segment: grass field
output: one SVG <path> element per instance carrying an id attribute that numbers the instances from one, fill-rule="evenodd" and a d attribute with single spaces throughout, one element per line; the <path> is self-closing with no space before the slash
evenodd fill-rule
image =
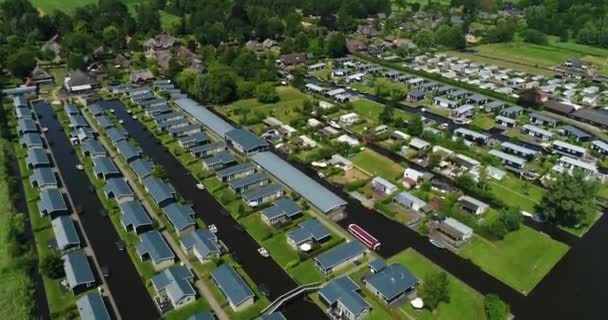
<path id="1" fill-rule="evenodd" d="M 556 264 L 569 249 L 566 245 L 552 239 L 546 235 L 524 226 L 519 230 L 508 234 L 504 240 L 492 242 L 476 238 L 463 248 L 460 254 L 482 268 L 486 272 L 524 294 L 528 294 Z"/>
<path id="2" fill-rule="evenodd" d="M 484 63 L 490 63 L 501 66 L 537 74 L 552 75 L 553 71 L 545 69 L 559 64 L 570 58 L 576 58 L 593 63 L 597 68 L 599 73 L 605 74 L 608 73 L 608 49 L 599 48 L 580 44 L 572 42 L 559 42 L 556 37 L 549 37 L 548 45 L 539 45 L 521 42 L 513 42 L 481 45 L 474 48 L 478 55 L 474 55 L 456 52 L 449 52 L 455 55 Z"/>
<path id="3" fill-rule="evenodd" d="M 32 4 L 43 13 L 48 14 L 55 10 L 61 10 L 67 13 L 73 13 L 78 8 L 90 4 L 98 3 L 98 0 L 31 0 Z M 161 10 L 160 12 L 161 22 L 164 29 L 169 26 L 174 22 L 178 21 L 179 17 L 173 15 Z M 132 14 L 134 14 L 136 5 L 141 3 L 145 3 L 145 0 L 122 0 L 122 2 L 126 4 Z"/>
<path id="4" fill-rule="evenodd" d="M 517 207 L 528 212 L 533 213 L 536 205 L 542 198 L 545 192 L 542 188 L 530 183 L 527 183 L 514 177 L 508 176 L 499 182 L 491 182 L 490 192 L 497 198 L 502 200 L 506 204 L 512 207 Z"/>
<path id="5" fill-rule="evenodd" d="M 291 87 L 277 87 L 277 91 L 280 97 L 280 101 L 273 104 L 265 104 L 258 102 L 256 98 L 250 99 L 243 99 L 226 106 L 216 108 L 217 111 L 229 116 L 231 120 L 241 123 L 243 116 L 235 114 L 241 109 L 246 109 L 250 110 L 249 117 L 253 117 L 255 112 L 260 112 L 267 116 L 272 116 L 286 123 L 301 116 L 295 109 L 296 107 L 300 107 L 305 100 L 309 97 L 295 88 Z"/>
<path id="6" fill-rule="evenodd" d="M 9 247 L 15 240 L 10 239 L 10 229 L 9 224 L 12 217 L 15 213 L 11 200 L 11 190 L 9 189 L 7 172 L 0 170 L 0 256 L 3 257 L 0 261 L 0 295 L 0 318 L 5 319 L 26 319 L 30 317 L 32 306 L 31 296 L 29 292 L 32 285 L 30 277 L 23 269 L 16 265 L 17 260 L 9 251 Z M 5 153 L 5 147 L 10 148 L 5 140 L 0 139 L 0 168 L 4 168 L 8 160 Z"/>
<path id="7" fill-rule="evenodd" d="M 380 176 L 392 181 L 397 177 L 399 177 L 404 173 L 405 168 L 389 159 L 367 148 L 350 159 L 354 164 L 364 172 L 374 176 Z"/>
<path id="8" fill-rule="evenodd" d="M 364 118 L 376 125 L 380 125 L 379 119 L 379 115 L 384 111 L 385 106 L 381 104 L 365 99 L 358 99 L 352 103 L 354 108 L 354 111 L 360 115 Z M 394 117 L 404 120 L 408 120 L 412 118 L 412 115 L 403 111 L 394 108 Z"/>
<path id="9" fill-rule="evenodd" d="M 484 130 L 488 130 L 492 128 L 494 125 L 494 119 L 491 117 L 487 116 L 483 116 L 477 118 L 471 122 L 471 126 L 480 129 Z"/>
<path id="10" fill-rule="evenodd" d="M 486 319 L 483 304 L 483 297 L 478 293 L 456 278 L 449 274 L 450 283 L 449 286 L 450 300 L 449 304 L 441 303 L 437 309 L 433 313 L 426 309 L 419 311 L 414 310 L 408 302 L 399 308 L 408 315 L 403 319 L 408 319 L 429 320 L 433 319 L 438 320 L 457 320 Z M 420 254 L 411 248 L 389 259 L 389 263 L 400 263 L 404 265 L 422 282 L 427 275 L 436 272 L 442 271 L 442 269 Z"/>

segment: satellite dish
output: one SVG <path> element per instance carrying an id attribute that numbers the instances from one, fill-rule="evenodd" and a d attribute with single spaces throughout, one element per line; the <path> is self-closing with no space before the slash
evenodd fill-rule
<path id="1" fill-rule="evenodd" d="M 310 244 L 306 243 L 305 243 L 301 245 L 300 248 L 302 251 L 307 252 L 311 250 L 312 248 Z"/>

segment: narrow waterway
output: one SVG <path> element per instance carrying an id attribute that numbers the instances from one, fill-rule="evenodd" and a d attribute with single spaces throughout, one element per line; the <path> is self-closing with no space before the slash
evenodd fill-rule
<path id="1" fill-rule="evenodd" d="M 103 206 L 95 191 L 94 187 L 85 172 L 76 169 L 76 165 L 80 163 L 75 151 L 56 116 L 50 104 L 44 101 L 33 102 L 34 110 L 38 115 L 42 127 L 49 128 L 45 134 L 50 148 L 55 156 L 57 166 L 65 180 L 67 190 L 73 200 L 83 228 L 90 242 L 89 244 L 101 266 L 107 266 L 110 272 L 110 276 L 106 278 L 107 284 L 117 306 L 120 316 L 124 319 L 159 319 L 159 314 L 155 305 L 127 252 L 118 250 L 117 242 L 121 241 L 110 219 L 104 212 Z"/>
<path id="2" fill-rule="evenodd" d="M 218 228 L 218 236 L 239 259 L 239 263 L 257 285 L 263 284 L 270 290 L 270 299 L 273 300 L 283 294 L 297 287 L 296 283 L 274 260 L 262 257 L 257 251 L 259 245 L 248 233 L 237 228 L 238 223 L 215 198 L 205 190 L 200 190 L 196 187 L 197 181 L 190 173 L 139 120 L 133 120 L 122 102 L 118 100 L 101 101 L 100 106 L 106 110 L 114 109 L 117 117 L 123 121 L 123 126 L 132 138 L 137 142 L 144 152 L 154 163 L 162 165 L 166 172 L 169 180 L 176 190 L 193 208 L 197 216 L 207 224 L 215 224 Z M 291 302 L 284 310 L 288 319 L 326 319 L 324 313 L 315 305 L 302 298 Z"/>

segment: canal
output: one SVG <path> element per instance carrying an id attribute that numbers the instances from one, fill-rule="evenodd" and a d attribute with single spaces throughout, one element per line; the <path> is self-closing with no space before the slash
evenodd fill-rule
<path id="1" fill-rule="evenodd" d="M 80 162 L 51 105 L 44 101 L 38 101 L 33 103 L 34 110 L 38 116 L 41 126 L 49 129 L 45 134 L 50 148 L 55 156 L 57 166 L 65 180 L 67 190 L 71 197 L 85 233 L 89 241 L 89 245 L 94 253 L 100 265 L 108 267 L 111 274 L 106 279 L 110 291 L 117 306 L 120 316 L 124 319 L 159 319 L 159 314 L 156 307 L 135 267 L 126 251 L 120 251 L 117 246 L 120 239 L 110 219 L 104 212 L 103 206 L 96 193 L 93 185 L 84 171 L 79 171 L 76 167 Z"/>
<path id="2" fill-rule="evenodd" d="M 264 284 L 270 291 L 270 299 L 273 300 L 283 294 L 297 287 L 297 283 L 272 259 L 262 257 L 257 251 L 259 245 L 248 233 L 241 229 L 239 224 L 215 198 L 205 190 L 200 190 L 195 186 L 198 182 L 190 173 L 142 123 L 133 119 L 122 102 L 118 100 L 110 100 L 99 103 L 101 107 L 107 110 L 114 109 L 116 116 L 123 121 L 123 126 L 132 138 L 137 142 L 144 152 L 154 163 L 162 165 L 167 173 L 167 177 L 178 193 L 191 205 L 197 216 L 207 224 L 215 224 L 218 228 L 218 236 L 239 259 L 239 263 L 254 282 L 258 285 Z M 283 309 L 289 319 L 322 319 L 326 318 L 323 312 L 315 305 L 303 297 L 292 302 Z"/>

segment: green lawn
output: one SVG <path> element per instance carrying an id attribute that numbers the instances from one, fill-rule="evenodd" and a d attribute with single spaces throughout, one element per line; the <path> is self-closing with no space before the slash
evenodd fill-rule
<path id="1" fill-rule="evenodd" d="M 218 107 L 216 110 L 226 115 L 231 119 L 239 123 L 243 122 L 243 116 L 237 113 L 241 110 L 246 109 L 250 111 L 246 116 L 250 118 L 255 116 L 255 113 L 259 112 L 264 114 L 264 116 L 272 116 L 286 123 L 294 119 L 301 117 L 302 115 L 296 111 L 296 107 L 301 107 L 303 102 L 309 97 L 293 87 L 276 87 L 277 91 L 280 97 L 280 101 L 273 104 L 265 104 L 258 102 L 256 98 L 239 100 L 229 105 Z"/>
<path id="2" fill-rule="evenodd" d="M 381 155 L 369 149 L 366 149 L 350 159 L 354 164 L 365 172 L 373 176 L 380 176 L 391 181 L 398 177 L 401 177 L 405 169 L 404 167 Z"/>
<path id="3" fill-rule="evenodd" d="M 305 261 L 292 268 L 288 269 L 288 273 L 291 274 L 294 279 L 299 283 L 304 284 L 323 281 L 324 277 L 321 273 L 315 266 L 313 259 L 309 259 Z"/>
<path id="4" fill-rule="evenodd" d="M 262 242 L 263 247 L 267 249 L 271 254 L 273 259 L 277 261 L 280 265 L 284 267 L 291 263 L 296 263 L 299 259 L 298 253 L 288 244 L 286 235 L 282 233 Z"/>
<path id="5" fill-rule="evenodd" d="M 542 233 L 522 225 L 520 230 L 510 233 L 501 241 L 490 242 L 486 240 L 475 238 L 463 248 L 460 254 L 482 268 L 486 272 L 524 294 L 528 294 L 566 253 L 569 248 L 564 244 L 554 240 Z"/>
<path id="6" fill-rule="evenodd" d="M 173 310 L 164 315 L 163 314 L 163 319 L 170 320 L 182 320 L 187 319 L 195 313 L 209 311 L 210 309 L 206 302 L 203 298 L 199 297 L 193 304 L 183 307 L 177 310 Z"/>
<path id="7" fill-rule="evenodd" d="M 486 319 L 483 304 L 483 296 L 469 287 L 458 279 L 449 274 L 450 284 L 449 288 L 450 296 L 450 304 L 441 303 L 437 309 L 433 313 L 428 310 L 416 311 L 407 303 L 399 308 L 408 314 L 407 319 L 429 320 L 433 319 L 466 320 L 477 319 L 481 320 Z M 403 252 L 389 259 L 389 263 L 400 263 L 406 266 L 421 282 L 428 274 L 442 271 L 442 269 L 413 249 L 408 249 Z"/>
<path id="8" fill-rule="evenodd" d="M 511 176 L 507 176 L 498 182 L 492 181 L 490 189 L 491 193 L 498 199 L 500 199 L 506 204 L 512 207 L 518 207 L 521 209 L 530 213 L 534 213 L 536 204 L 541 200 L 545 192 L 545 190 L 531 183 L 527 183 L 524 181 Z"/>
<path id="9" fill-rule="evenodd" d="M 379 115 L 384 111 L 385 106 L 381 104 L 365 99 L 358 99 L 352 103 L 355 112 L 362 116 L 364 118 L 371 122 L 375 125 L 380 125 L 379 119 Z M 394 117 L 404 120 L 408 120 L 412 118 L 411 114 L 398 109 L 394 109 Z"/>
<path id="10" fill-rule="evenodd" d="M 492 128 L 494 125 L 494 120 L 492 117 L 486 116 L 482 116 L 475 119 L 471 122 L 471 126 L 480 129 L 484 130 L 488 130 Z"/>

